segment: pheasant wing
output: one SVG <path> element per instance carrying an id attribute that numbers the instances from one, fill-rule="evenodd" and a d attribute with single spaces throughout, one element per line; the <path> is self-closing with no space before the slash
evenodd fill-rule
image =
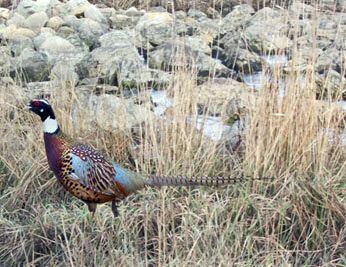
<path id="1" fill-rule="evenodd" d="M 90 188 L 96 192 L 104 194 L 114 195 L 118 195 L 120 193 L 115 182 L 115 178 L 116 172 L 112 163 L 99 152 L 92 148 L 92 147 L 80 144 L 72 146 L 69 153 L 70 163 L 72 168 L 72 172 L 75 178 L 78 178 L 82 184 Z"/>

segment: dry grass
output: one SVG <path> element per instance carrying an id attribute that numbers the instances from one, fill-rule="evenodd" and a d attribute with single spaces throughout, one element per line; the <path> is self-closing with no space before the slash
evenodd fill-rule
<path id="1" fill-rule="evenodd" d="M 302 266 L 319 265 L 334 266 L 346 264 L 345 252 L 346 246 L 346 207 L 344 203 L 345 189 L 345 151 L 337 134 L 342 132 L 344 127 L 344 113 L 335 105 L 316 100 L 316 84 L 313 72 L 304 74 L 305 84 L 301 83 L 302 77 L 296 72 L 285 76 L 286 92 L 284 97 L 279 96 L 281 79 L 284 75 L 281 69 L 275 69 L 270 82 L 259 93 L 254 106 L 250 107 L 247 117 L 247 127 L 244 139 L 246 145 L 243 153 L 236 154 L 228 153 L 224 144 L 216 144 L 197 131 L 188 121 L 187 117 L 196 118 L 197 114 L 196 102 L 198 91 L 194 72 L 177 71 L 169 88 L 175 104 L 170 111 L 171 122 L 148 117 L 147 121 L 136 129 L 136 137 L 128 130 L 113 132 L 101 130 L 99 125 L 91 124 L 83 115 L 87 112 L 74 88 L 64 87 L 51 92 L 51 100 L 64 131 L 104 151 L 122 164 L 145 173 L 201 175 L 235 175 L 239 173 L 276 177 L 272 183 L 249 182 L 221 189 L 209 188 L 184 189 L 178 188 L 146 189 L 124 201 L 120 208 L 121 217 L 113 219 L 109 205 L 101 205 L 94 218 L 90 218 L 84 204 L 65 193 L 58 184 L 47 166 L 39 120 L 23 108 L 32 95 L 21 88 L 13 86 L 0 88 L 0 193 L 0 265 L 7 266 L 179 266 L 231 266 Z M 77 124 L 71 123 L 74 105 L 79 107 L 79 119 Z M 115 114 L 115 119 L 122 120 L 124 114 Z M 335 134 L 332 141 L 330 134 L 333 130 Z"/>

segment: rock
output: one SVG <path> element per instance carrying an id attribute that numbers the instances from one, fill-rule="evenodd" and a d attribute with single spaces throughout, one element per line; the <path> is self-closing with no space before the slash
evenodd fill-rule
<path id="1" fill-rule="evenodd" d="M 54 66 L 57 62 L 62 61 L 67 61 L 72 65 L 76 64 L 81 61 L 84 57 L 85 56 L 85 52 L 77 48 L 67 40 L 64 39 L 58 36 L 51 36 L 53 37 L 48 37 L 42 44 L 39 49 L 40 52 L 44 52 L 48 57 L 49 63 Z"/>
<path id="2" fill-rule="evenodd" d="M 166 85 L 169 81 L 171 75 L 160 71 L 148 69 L 148 67 L 144 65 L 144 60 L 139 55 L 136 48 L 133 43 L 133 39 L 128 37 L 129 35 L 122 31 L 112 31 L 100 37 L 99 40 L 101 46 L 95 49 L 91 52 L 90 57 L 84 59 L 78 66 L 78 75 L 83 78 L 89 77 L 88 78 L 98 77 L 108 84 L 120 86 L 124 88 L 136 88 L 140 85 L 148 85 L 161 87 Z"/>
<path id="3" fill-rule="evenodd" d="M 50 18 L 47 24 L 47 27 L 51 28 L 57 31 L 64 23 L 64 20 L 58 16 L 55 16 Z"/>
<path id="4" fill-rule="evenodd" d="M 172 15 L 168 13 L 150 12 L 142 16 L 138 22 L 136 26 L 136 31 L 140 33 L 143 38 L 147 41 L 151 42 L 152 44 L 157 45 L 163 44 L 166 40 L 170 39 L 174 34 L 172 30 L 173 26 L 173 20 Z"/>
<path id="5" fill-rule="evenodd" d="M 107 22 L 106 18 L 104 16 L 101 12 L 96 6 L 92 5 L 91 5 L 85 10 L 84 15 L 84 17 L 92 20 L 97 22 L 101 24 L 106 24 Z"/>
<path id="6" fill-rule="evenodd" d="M 163 13 L 168 12 L 167 9 L 161 6 L 152 6 L 154 7 L 149 7 L 151 8 L 147 11 L 152 12 L 161 12 Z"/>
<path id="7" fill-rule="evenodd" d="M 328 47 L 335 42 L 338 37 L 340 37 L 340 33 L 338 28 L 339 26 L 339 22 L 333 21 L 333 16 L 327 15 L 321 15 L 321 16 L 316 34 L 317 35 L 317 39 L 319 43 L 319 47 L 323 49 L 323 48 Z"/>
<path id="8" fill-rule="evenodd" d="M 11 49 L 11 50 L 14 55 L 15 56 L 19 56 L 22 52 L 25 49 L 30 48 L 34 48 L 34 45 L 32 39 L 23 36 L 19 36 L 15 38 L 9 40 L 7 44 Z"/>
<path id="9" fill-rule="evenodd" d="M 16 56 L 20 55 L 20 54 L 24 49 L 29 48 L 34 48 L 34 45 L 32 39 L 35 35 L 36 34 L 32 31 L 28 29 L 22 28 L 17 28 L 13 25 L 12 25 L 0 30 L 0 37 L 7 40 L 7 46 L 11 48 L 12 53 Z"/>
<path id="10" fill-rule="evenodd" d="M 52 0 L 50 0 L 49 4 L 45 12 L 47 13 L 48 17 L 60 17 L 62 18 L 68 15 L 68 11 L 66 7 L 66 1 Z"/>
<path id="11" fill-rule="evenodd" d="M 127 32 L 115 30 L 116 31 L 109 32 L 103 35 L 99 38 L 99 42 L 102 48 L 103 47 L 121 47 L 125 46 L 129 47 L 134 45 L 133 40 L 133 38 L 127 34 Z"/>
<path id="12" fill-rule="evenodd" d="M 129 16 L 130 17 L 140 17 L 144 15 L 145 13 L 145 11 L 138 11 L 136 7 L 131 7 L 125 11 L 125 15 Z"/>
<path id="13" fill-rule="evenodd" d="M 82 20 L 77 18 L 76 16 L 72 15 L 68 15 L 64 17 L 64 23 L 63 25 L 71 28 L 75 31 L 79 31 L 78 30 L 82 23 Z"/>
<path id="14" fill-rule="evenodd" d="M 85 19 L 81 19 L 81 24 L 78 29 L 79 37 L 91 48 L 96 46 L 99 37 L 106 32 L 106 28 L 99 23 L 88 18 L 83 18 Z"/>
<path id="15" fill-rule="evenodd" d="M 0 22 L 3 22 L 8 20 L 10 16 L 10 11 L 9 9 L 0 7 Z"/>
<path id="16" fill-rule="evenodd" d="M 23 1 L 19 1 L 19 3 L 15 10 L 15 12 L 25 17 L 27 17 L 31 15 L 42 11 L 46 13 L 48 6 L 52 3 L 50 2 L 55 0 L 39 0 L 35 1 L 29 0 L 21 0 Z"/>
<path id="17" fill-rule="evenodd" d="M 34 31 L 35 32 L 39 32 L 42 27 L 47 23 L 49 18 L 45 12 L 41 11 L 42 12 L 35 13 L 26 18 L 25 23 L 25 27 L 30 29 Z"/>
<path id="18" fill-rule="evenodd" d="M 289 7 L 289 14 L 292 19 L 297 19 L 302 20 L 307 19 L 311 20 L 313 16 L 316 11 L 317 11 L 316 8 L 310 5 L 304 4 L 305 3 L 293 2 Z"/>
<path id="19" fill-rule="evenodd" d="M 233 74 L 227 67 L 221 64 L 221 62 L 210 57 L 190 46 L 184 41 L 171 41 L 173 40 L 167 42 L 159 47 L 154 51 L 149 54 L 149 58 L 148 62 L 150 67 L 165 70 L 169 70 L 175 67 L 190 68 L 197 69 L 199 75 L 204 77 L 215 73 L 216 76 L 220 76 L 225 77 L 229 76 Z"/>
<path id="20" fill-rule="evenodd" d="M 334 47 L 332 47 L 320 53 L 319 54 L 316 61 L 315 65 L 315 69 L 318 73 L 322 73 L 329 70 L 330 69 L 335 70 L 339 72 L 343 69 L 342 59 L 343 59 L 342 51 L 338 50 Z"/>
<path id="21" fill-rule="evenodd" d="M 209 18 L 216 19 L 220 19 L 221 17 L 218 11 L 212 7 L 209 7 L 206 12 L 206 13 Z"/>
<path id="22" fill-rule="evenodd" d="M 33 38 L 36 34 L 32 30 L 24 28 L 18 28 L 13 25 L 10 25 L 2 30 L 0 33 L 4 39 L 8 39 L 10 40 L 15 39 L 19 39 L 22 37 Z"/>
<path id="23" fill-rule="evenodd" d="M 49 67 L 47 57 L 42 53 L 36 51 L 30 48 L 25 48 L 22 52 L 19 57 L 14 60 L 14 64 L 13 68 L 11 72 L 11 76 L 14 77 L 19 74 L 22 74 L 23 80 L 31 82 L 34 81 L 40 81 L 47 80 L 48 78 L 50 68 Z"/>
<path id="24" fill-rule="evenodd" d="M 130 41 L 130 40 L 126 34 L 119 31 L 115 31 L 106 34 L 100 37 L 101 46 L 92 51 L 89 58 L 85 58 L 85 60 L 78 65 L 79 71 L 78 73 L 80 77 L 101 77 L 108 84 L 115 85 L 129 73 L 132 72 L 137 72 L 141 69 L 142 61 L 134 45 Z"/>
<path id="25" fill-rule="evenodd" d="M 58 85 L 55 81 L 43 81 L 39 82 L 30 82 L 26 83 L 26 86 L 29 92 L 32 92 L 33 97 L 34 96 L 41 95 L 45 95 L 48 93 L 52 92 Z"/>
<path id="26" fill-rule="evenodd" d="M 262 61 L 260 56 L 245 49 L 239 49 L 235 52 L 229 51 L 227 53 L 227 58 L 225 61 L 226 66 L 227 66 L 232 69 L 234 68 L 238 70 L 243 73 L 250 73 L 260 71 L 262 68 Z"/>
<path id="27" fill-rule="evenodd" d="M 197 21 L 201 21 L 207 18 L 207 15 L 201 11 L 193 8 L 190 8 L 187 14 L 188 16 L 193 18 L 197 20 Z"/>
<path id="28" fill-rule="evenodd" d="M 7 20 L 7 25 L 12 25 L 18 27 L 16 28 L 20 28 L 24 27 L 25 21 L 25 17 L 17 13 L 14 13 L 11 18 Z"/>
<path id="29" fill-rule="evenodd" d="M 177 11 L 174 13 L 176 19 L 182 20 L 186 18 L 187 15 L 186 12 L 185 12 L 181 10 Z"/>
<path id="30" fill-rule="evenodd" d="M 255 12 L 253 8 L 250 5 L 244 4 L 236 6 L 235 6 L 232 11 L 223 18 L 222 22 L 222 26 L 221 28 L 223 33 L 226 33 L 230 31 L 238 30 L 239 28 L 243 28 L 244 26 L 251 17 Z"/>
<path id="31" fill-rule="evenodd" d="M 83 13 L 92 5 L 86 0 L 69 0 L 66 4 L 65 6 L 69 14 L 77 17 L 81 17 L 85 14 Z"/>
<path id="32" fill-rule="evenodd" d="M 211 47 L 209 46 L 210 42 L 207 42 L 210 40 L 205 40 L 208 38 L 202 39 L 205 36 L 188 36 L 185 38 L 181 38 L 177 39 L 180 40 L 185 43 L 188 46 L 194 51 L 196 51 L 209 55 L 211 54 Z"/>
<path id="33" fill-rule="evenodd" d="M 134 26 L 137 22 L 130 17 L 125 15 L 120 14 L 116 14 L 110 17 L 110 23 L 112 28 L 115 29 L 123 29 Z"/>
<path id="34" fill-rule="evenodd" d="M 328 70 L 330 71 L 324 73 L 324 75 L 321 75 L 317 77 L 316 81 L 317 93 L 321 96 L 334 97 L 338 98 L 342 95 L 345 94 L 346 88 L 346 78 L 341 75 L 341 74 L 334 70 Z"/>
<path id="35" fill-rule="evenodd" d="M 64 84 L 64 83 L 68 82 L 73 85 L 76 85 L 79 79 L 79 78 L 76 72 L 75 73 L 74 65 L 69 63 L 69 61 L 61 61 L 56 63 L 54 67 L 52 69 L 50 75 L 50 79 L 53 81 Z"/>
<path id="36" fill-rule="evenodd" d="M 40 34 L 33 39 L 34 45 L 36 50 L 40 50 L 39 49 L 43 43 L 47 40 L 47 38 L 53 37 L 55 34 L 51 32 L 41 32 Z"/>
<path id="37" fill-rule="evenodd" d="M 287 16 L 285 12 L 272 9 L 266 7 L 257 12 L 255 15 L 250 18 L 248 22 L 244 32 L 244 36 L 250 48 L 255 52 L 259 53 L 263 53 L 275 51 L 280 51 L 288 49 L 291 45 L 291 41 L 288 37 L 288 31 L 289 27 L 286 22 L 286 18 Z"/>
<path id="38" fill-rule="evenodd" d="M 198 105 L 203 115 L 207 110 L 207 114 L 212 116 L 221 115 L 226 121 L 231 117 L 237 116 L 238 118 L 244 116 L 247 112 L 254 104 L 256 96 L 251 91 L 245 84 L 232 79 L 220 79 L 212 82 L 208 82 L 201 85 L 199 87 Z"/>
<path id="39" fill-rule="evenodd" d="M 212 44 L 215 40 L 219 40 L 220 38 L 220 28 L 222 25 L 220 24 L 220 20 L 218 20 L 206 18 L 198 24 L 196 29 L 196 33 L 204 42 L 208 44 Z"/>
<path id="40" fill-rule="evenodd" d="M 90 49 L 88 45 L 81 39 L 80 38 L 78 34 L 75 33 L 73 34 L 68 35 L 65 39 L 71 43 L 75 48 L 76 49 L 76 53 L 81 53 L 81 55 L 85 55 L 89 54 L 89 49 Z"/>
<path id="41" fill-rule="evenodd" d="M 338 12 L 345 12 L 346 10 L 346 1 L 344 0 L 322 0 L 318 2 L 318 8 L 320 8 L 320 10 L 328 10 L 333 12 L 337 11 Z"/>
<path id="42" fill-rule="evenodd" d="M 239 32 L 229 32 L 220 40 L 224 47 L 224 49 L 220 55 L 225 65 L 230 68 L 238 70 L 244 73 L 249 73 L 258 71 L 262 69 L 262 62 L 260 56 L 255 53 L 249 51 L 241 36 Z"/>
<path id="43" fill-rule="evenodd" d="M 67 26 L 63 26 L 59 28 L 57 33 L 60 37 L 65 38 L 66 38 L 72 34 L 75 34 L 75 30 L 72 28 Z"/>
<path id="44" fill-rule="evenodd" d="M 110 18 L 111 17 L 116 14 L 114 13 L 116 12 L 114 8 L 106 7 L 104 8 L 99 8 L 99 10 L 104 17 L 105 17 L 105 18 L 107 22 Z"/>
<path id="45" fill-rule="evenodd" d="M 74 46 L 68 41 L 58 36 L 54 36 L 47 38 L 42 44 L 40 47 L 40 50 L 49 54 L 71 52 L 73 52 L 74 48 Z"/>
<path id="46" fill-rule="evenodd" d="M 121 42 L 130 43 L 135 46 L 138 50 L 142 50 L 144 49 L 148 51 L 152 49 L 154 47 L 153 46 L 145 42 L 141 37 L 138 32 L 137 32 L 133 29 L 126 29 L 122 30 L 114 30 L 105 34 L 99 38 L 99 42 L 102 43 L 116 43 Z M 101 44 L 101 46 L 110 46 L 107 44 Z"/>
<path id="47" fill-rule="evenodd" d="M 99 96 L 92 95 L 87 96 L 83 99 L 80 98 L 85 108 L 79 115 L 77 109 L 72 116 L 76 124 L 79 116 L 83 116 L 83 122 L 86 118 L 86 123 L 93 126 L 95 122 L 101 129 L 109 131 L 122 130 L 131 130 L 138 127 L 147 121 L 152 117 L 155 116 L 150 110 L 139 105 L 133 104 L 132 100 L 122 99 L 112 95 L 103 94 Z"/>

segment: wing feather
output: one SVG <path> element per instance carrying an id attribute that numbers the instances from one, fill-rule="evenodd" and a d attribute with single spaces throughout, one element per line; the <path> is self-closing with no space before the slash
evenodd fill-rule
<path id="1" fill-rule="evenodd" d="M 72 159 L 72 168 L 76 178 L 77 176 L 81 183 L 97 192 L 104 194 L 118 195 L 123 193 L 117 188 L 115 181 L 116 172 L 112 163 L 112 162 L 105 157 L 99 152 L 89 146 L 78 144 L 73 146 L 70 150 L 70 156 Z"/>

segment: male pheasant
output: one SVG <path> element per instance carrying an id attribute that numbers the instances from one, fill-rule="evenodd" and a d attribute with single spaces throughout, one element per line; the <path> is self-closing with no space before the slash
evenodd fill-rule
<path id="1" fill-rule="evenodd" d="M 89 211 L 94 213 L 98 204 L 112 201 L 112 209 L 114 217 L 118 216 L 117 203 L 129 195 L 146 186 L 180 186 L 203 185 L 219 185 L 237 181 L 237 178 L 211 177 L 193 177 L 190 179 L 181 176 L 173 177 L 160 177 L 154 176 L 146 177 L 122 167 L 107 157 L 91 147 L 77 142 L 63 133 L 58 124 L 52 108 L 46 99 L 33 99 L 28 105 L 29 109 L 40 117 L 44 125 L 44 139 L 46 152 L 49 165 L 57 178 L 64 188 L 74 196 L 82 200 L 87 204 Z"/>

